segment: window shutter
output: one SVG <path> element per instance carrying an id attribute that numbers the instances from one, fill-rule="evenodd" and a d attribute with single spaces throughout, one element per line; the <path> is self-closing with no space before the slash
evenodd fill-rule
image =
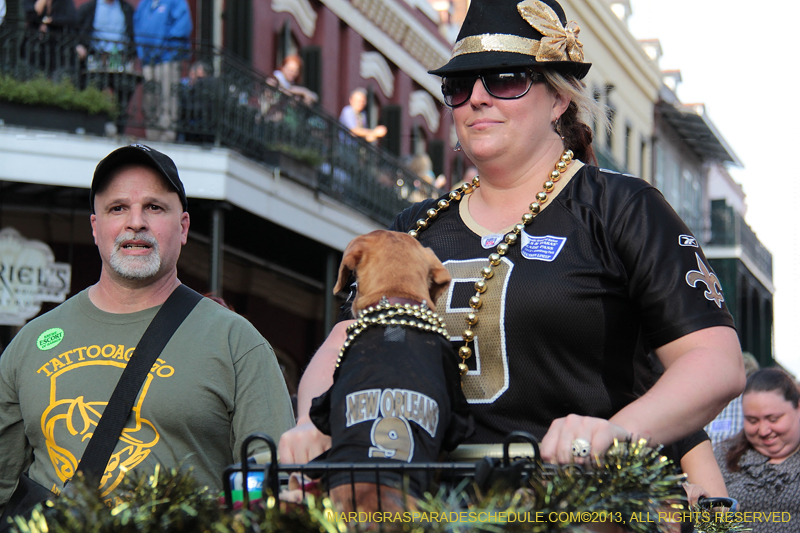
<path id="1" fill-rule="evenodd" d="M 444 173 L 444 142 L 439 139 L 429 139 L 427 143 L 427 152 L 432 162 L 432 169 L 435 176 L 438 176 Z"/>
<path id="2" fill-rule="evenodd" d="M 382 124 L 386 126 L 388 134 L 384 137 L 382 145 L 385 149 L 396 156 L 399 156 L 401 151 L 402 112 L 402 107 L 398 105 L 384 105 L 382 112 Z"/>
<path id="3" fill-rule="evenodd" d="M 308 46 L 303 48 L 300 54 L 303 61 L 302 84 L 309 89 L 319 95 L 321 104 L 322 90 L 322 74 L 321 47 L 317 46 Z"/>

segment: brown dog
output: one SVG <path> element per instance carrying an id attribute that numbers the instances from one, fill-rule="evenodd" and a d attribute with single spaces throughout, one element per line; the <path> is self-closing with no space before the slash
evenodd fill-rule
<path id="1" fill-rule="evenodd" d="M 373 323 L 359 327 L 363 332 L 352 334 L 336 371 L 332 388 L 312 403 L 311 418 L 317 426 L 332 437 L 332 446 L 325 460 L 342 463 L 376 462 L 401 465 L 417 462 L 436 462 L 442 449 L 452 449 L 471 433 L 473 424 L 460 385 L 457 356 L 442 327 L 424 330 L 418 320 L 437 320 L 424 308 L 434 309 L 437 298 L 445 291 L 452 278 L 433 252 L 407 234 L 378 230 L 354 239 L 345 250 L 334 292 L 342 290 L 353 273 L 358 287 L 352 303 L 353 315 L 358 318 L 361 311 L 373 307 Z M 344 511 L 396 511 L 415 507 L 413 495 L 421 494 L 428 481 L 428 473 L 410 470 L 406 472 L 412 497 L 401 490 L 403 479 L 399 473 L 381 474 L 380 487 L 375 485 L 375 472 L 359 472 L 351 478 L 349 474 L 333 474 L 330 479 L 332 500 Z M 397 317 L 393 324 L 374 324 L 378 313 Z M 368 317 L 360 323 L 369 323 Z"/>
<path id="2" fill-rule="evenodd" d="M 452 277 L 431 249 L 423 247 L 416 239 L 407 234 L 385 230 L 377 230 L 356 238 L 348 244 L 343 256 L 334 293 L 341 291 L 352 273 L 357 271 L 358 290 L 352 305 L 353 316 L 357 316 L 359 311 L 371 305 L 378 303 L 382 297 L 402 299 L 419 304 L 425 301 L 430 309 L 434 310 L 436 300 L 448 286 Z"/>

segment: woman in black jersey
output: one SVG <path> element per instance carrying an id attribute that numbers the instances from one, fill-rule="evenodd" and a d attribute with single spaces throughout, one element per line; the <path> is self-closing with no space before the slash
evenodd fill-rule
<path id="1" fill-rule="evenodd" d="M 717 279 L 692 234 L 656 189 L 642 180 L 593 167 L 591 114 L 596 106 L 581 80 L 592 66 L 585 62 L 577 24 L 569 22 L 556 0 L 473 0 L 448 63 L 431 73 L 442 76 L 444 101 L 451 108 L 461 148 L 479 170 L 479 177 L 441 199 L 422 201 L 400 214 L 390 229 L 411 233 L 438 255 L 454 278 L 449 291 L 436 302 L 461 357 L 463 390 L 471 405 L 478 426 L 471 443 L 498 443 L 511 430 L 525 430 L 540 438 L 543 460 L 562 463 L 605 452 L 615 438 L 642 437 L 669 444 L 700 429 L 743 389 L 744 379 L 739 343 Z M 327 390 L 348 321 L 339 323 L 312 360 L 299 386 L 298 427 L 281 437 L 280 456 L 283 463 L 305 463 L 330 445 L 308 420 L 310 400 Z M 667 370 L 655 386 L 642 395 L 635 372 L 653 349 Z"/>

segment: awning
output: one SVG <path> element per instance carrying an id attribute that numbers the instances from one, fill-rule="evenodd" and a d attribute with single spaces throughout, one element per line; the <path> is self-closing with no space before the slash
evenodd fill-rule
<path id="1" fill-rule="evenodd" d="M 705 106 L 701 104 L 680 104 L 674 105 L 662 100 L 657 105 L 657 109 L 662 118 L 677 132 L 681 141 L 685 142 L 696 155 L 703 161 L 720 161 L 732 163 L 739 167 L 744 166 L 705 113 Z"/>

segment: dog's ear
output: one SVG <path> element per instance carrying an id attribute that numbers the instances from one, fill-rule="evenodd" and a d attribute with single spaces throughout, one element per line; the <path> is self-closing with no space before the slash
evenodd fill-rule
<path id="1" fill-rule="evenodd" d="M 452 279 L 450 274 L 433 251 L 429 248 L 424 248 L 428 258 L 429 265 L 430 293 L 431 301 L 434 305 L 443 292 L 445 291 Z"/>
<path id="2" fill-rule="evenodd" d="M 349 243 L 345 251 L 339 268 L 338 279 L 333 291 L 336 294 L 343 289 L 349 278 L 361 261 L 365 251 L 365 247 L 360 236 Z"/>

